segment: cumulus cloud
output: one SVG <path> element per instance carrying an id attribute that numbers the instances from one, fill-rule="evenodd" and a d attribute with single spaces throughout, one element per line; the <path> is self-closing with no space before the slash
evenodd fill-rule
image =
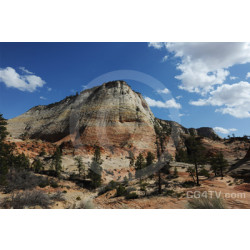
<path id="1" fill-rule="evenodd" d="M 230 80 L 235 80 L 239 77 L 234 76 L 230 76 Z"/>
<path id="2" fill-rule="evenodd" d="M 160 101 L 154 100 L 148 97 L 145 97 L 145 99 L 149 106 L 153 107 L 164 108 L 174 108 L 179 109 L 181 108 L 181 104 L 177 103 L 174 98 L 171 99 L 164 102 Z"/>
<path id="3" fill-rule="evenodd" d="M 42 100 L 46 100 L 48 99 L 42 96 L 40 96 L 40 99 Z"/>
<path id="4" fill-rule="evenodd" d="M 168 59 L 168 55 L 166 55 L 162 58 L 162 62 L 164 62 Z"/>
<path id="5" fill-rule="evenodd" d="M 181 71 L 181 74 L 175 77 L 181 81 L 179 88 L 191 92 L 199 93 L 204 95 L 215 88 L 213 86 L 223 84 L 229 74 L 228 68 L 236 64 L 244 64 L 250 62 L 250 43 L 186 43 L 181 42 L 181 43 L 158 43 L 149 43 L 149 47 L 160 49 L 164 46 L 171 53 L 176 57 L 180 59 L 180 63 L 177 64 L 177 69 Z"/>
<path id="6" fill-rule="evenodd" d="M 52 91 L 52 88 L 48 87 L 47 89 L 49 92 Z"/>
<path id="7" fill-rule="evenodd" d="M 19 69 L 23 72 L 27 74 L 35 74 L 33 73 L 25 68 L 26 67 L 19 67 Z"/>
<path id="8" fill-rule="evenodd" d="M 157 93 L 162 94 L 166 94 L 170 93 L 170 90 L 167 88 L 165 88 L 161 90 L 157 90 Z"/>
<path id="9" fill-rule="evenodd" d="M 34 92 L 38 87 L 43 87 L 43 86 L 45 83 L 45 81 L 40 78 L 40 77 L 30 73 L 24 72 L 24 74 L 18 74 L 14 69 L 10 67 L 5 67 L 7 68 L 0 68 L 0 82 L 2 82 L 8 87 L 16 88 L 22 91 Z"/>
<path id="10" fill-rule="evenodd" d="M 228 129 L 221 127 L 214 127 L 214 129 L 213 127 L 214 131 L 222 134 L 230 134 L 228 133 L 236 131 L 238 130 L 234 128 Z"/>
<path id="11" fill-rule="evenodd" d="M 216 109 L 216 112 L 220 112 L 223 114 L 228 114 L 233 116 L 237 118 L 246 118 L 250 117 L 250 83 L 242 81 L 231 85 L 227 84 L 220 86 L 215 90 L 210 93 L 210 97 L 206 99 L 200 99 L 196 101 L 190 101 L 190 105 L 201 106 L 209 105 L 221 107 L 221 108 Z"/>
<path id="12" fill-rule="evenodd" d="M 178 100 L 182 98 L 182 96 L 180 95 L 175 97 L 177 98 L 175 99 L 179 99 Z"/>
<path id="13" fill-rule="evenodd" d="M 250 78 L 250 73 L 249 71 L 246 75 L 246 79 Z"/>
<path id="14" fill-rule="evenodd" d="M 152 47 L 156 49 L 160 49 L 164 47 L 165 43 L 161 42 L 150 42 L 149 44 L 148 42 L 148 47 Z"/>

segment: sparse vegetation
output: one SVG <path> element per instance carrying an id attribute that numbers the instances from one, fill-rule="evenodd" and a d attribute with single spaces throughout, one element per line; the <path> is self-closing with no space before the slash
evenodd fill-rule
<path id="1" fill-rule="evenodd" d="M 117 197 L 122 196 L 126 196 L 127 195 L 127 191 L 124 185 L 121 184 L 117 186 L 116 189 L 116 195 Z"/>
<path id="2" fill-rule="evenodd" d="M 192 136 L 191 136 L 185 140 L 185 144 L 187 149 L 187 152 L 188 162 L 194 164 L 194 172 L 189 171 L 189 172 L 192 176 L 196 178 L 196 185 L 200 186 L 199 179 L 199 167 L 204 165 L 203 164 L 206 162 L 205 153 L 205 149 L 203 145 L 202 146 L 201 138 Z"/>
<path id="3" fill-rule="evenodd" d="M 78 170 L 79 177 L 80 175 L 81 177 L 82 171 L 84 174 L 84 179 L 85 177 L 85 167 L 82 160 L 82 157 L 78 156 L 74 158 L 76 166 L 77 166 Z"/>
<path id="4" fill-rule="evenodd" d="M 45 151 L 44 147 L 43 147 L 39 155 L 41 157 L 42 157 L 46 155 L 46 151 Z"/>
<path id="5" fill-rule="evenodd" d="M 52 200 L 59 201 L 65 201 L 64 195 L 63 197 L 64 192 L 58 191 L 52 195 L 51 198 Z"/>
<path id="6" fill-rule="evenodd" d="M 199 172 L 199 176 L 204 176 L 208 178 L 210 177 L 209 171 L 203 167 L 204 168 L 201 168 Z"/>
<path id="7" fill-rule="evenodd" d="M 141 181 L 144 175 L 143 169 L 147 166 L 146 165 L 145 160 L 142 154 L 140 153 L 138 157 L 137 158 L 135 165 L 135 171 L 136 169 L 135 177 Z"/>
<path id="8" fill-rule="evenodd" d="M 225 175 L 223 174 L 225 170 L 228 165 L 228 164 L 227 160 L 225 160 L 223 155 L 220 151 L 220 153 L 218 153 L 213 157 L 211 158 L 210 162 L 211 166 L 211 170 L 213 171 L 215 176 L 221 175 L 219 176 L 223 177 Z"/>
<path id="9" fill-rule="evenodd" d="M 62 169 L 62 153 L 60 148 L 58 147 L 57 147 L 55 152 L 54 153 L 52 157 L 52 162 L 51 169 L 54 170 L 55 170 L 56 176 L 59 177 L 61 173 Z"/>
<path id="10" fill-rule="evenodd" d="M 195 185 L 195 181 L 186 181 L 181 184 L 183 186 L 181 187 L 188 188 L 196 186 Z"/>
<path id="11" fill-rule="evenodd" d="M 42 192 L 43 191 L 34 190 L 33 191 L 29 191 L 19 192 L 13 195 L 10 200 L 6 200 L 5 202 L 5 206 L 16 209 L 22 209 L 26 207 L 30 207 L 39 206 L 43 208 L 48 208 L 52 203 L 48 195 Z"/>
<path id="12" fill-rule="evenodd" d="M 80 201 L 79 208 L 80 209 L 95 209 L 95 206 L 92 200 L 93 199 L 86 199 L 88 198 L 84 199 L 81 203 Z"/>
<path id="13" fill-rule="evenodd" d="M 40 159 L 38 158 L 36 158 L 32 164 L 32 169 L 33 169 L 35 173 L 39 173 L 40 171 L 44 169 L 43 165 Z"/>
<path id="14" fill-rule="evenodd" d="M 181 148 L 179 149 L 177 149 L 176 153 L 175 158 L 177 162 L 186 162 L 186 163 L 188 162 L 188 158 L 187 151 Z"/>
<path id="15" fill-rule="evenodd" d="M 141 183 L 140 184 L 140 190 L 143 191 L 145 196 L 147 196 L 147 189 L 148 183 L 144 182 L 143 182 Z"/>
<path id="16" fill-rule="evenodd" d="M 94 156 L 93 156 L 89 171 L 88 176 L 91 180 L 92 182 L 92 186 L 95 190 L 98 187 L 100 187 L 102 182 L 102 166 L 101 168 L 102 163 L 100 147 L 96 146 L 95 147 Z"/>
<path id="17" fill-rule="evenodd" d="M 199 198 L 192 198 L 192 199 L 188 201 L 188 208 L 193 209 L 225 209 L 225 206 L 222 200 L 222 199 L 215 197 L 201 197 Z"/>
<path id="18" fill-rule="evenodd" d="M 137 199 L 138 197 L 138 195 L 134 192 L 130 192 L 132 193 L 128 193 L 125 197 L 127 199 Z"/>
<path id="19" fill-rule="evenodd" d="M 50 186 L 53 188 L 58 188 L 59 187 L 58 183 L 54 180 L 53 179 L 50 183 Z"/>
<path id="20" fill-rule="evenodd" d="M 175 179 L 176 178 L 179 176 L 177 168 L 175 166 L 174 171 L 174 175 L 173 173 Z"/>
<path id="21" fill-rule="evenodd" d="M 5 192 L 9 193 L 10 192 L 17 190 L 23 190 L 32 189 L 38 186 L 46 186 L 45 183 L 47 184 L 48 182 L 48 178 L 43 176 L 38 176 L 31 172 L 30 171 L 22 170 L 11 169 L 8 173 L 6 179 L 7 182 L 4 188 Z"/>

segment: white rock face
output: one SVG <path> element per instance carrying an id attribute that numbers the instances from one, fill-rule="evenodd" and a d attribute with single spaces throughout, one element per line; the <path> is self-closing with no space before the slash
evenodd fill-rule
<path id="1" fill-rule="evenodd" d="M 45 106 L 36 106 L 25 113 L 8 121 L 8 130 L 13 137 L 17 138 L 24 134 L 33 139 L 40 139 L 51 142 L 59 143 L 71 141 L 75 148 L 87 150 L 95 145 L 99 145 L 104 151 L 112 154 L 123 155 L 127 156 L 129 151 L 136 155 L 140 152 L 156 152 L 156 135 L 154 126 L 156 122 L 170 131 L 166 143 L 166 149 L 174 155 L 176 148 L 179 144 L 183 144 L 182 134 L 191 134 L 190 130 L 185 128 L 176 122 L 168 121 L 163 121 L 155 118 L 148 105 L 139 92 L 134 92 L 126 82 L 122 81 L 112 81 L 84 91 L 78 95 L 67 97 L 59 102 Z M 213 134 L 210 128 L 205 128 L 200 131 L 206 136 Z M 192 129 L 193 133 L 199 136 L 199 130 Z"/>
<path id="2" fill-rule="evenodd" d="M 27 112 L 15 118 L 8 121 L 8 130 L 13 137 L 19 137 L 23 134 L 27 134 L 31 138 L 40 139 L 52 142 L 71 140 L 82 146 L 99 145 L 104 148 L 109 148 L 110 152 L 116 148 L 131 150 L 154 150 L 155 134 L 153 122 L 155 118 L 146 102 L 139 93 L 134 92 L 126 82 L 122 81 L 115 81 L 106 83 L 100 86 L 81 92 L 80 95 L 68 97 L 57 103 L 44 106 L 37 106 L 31 109 Z"/>

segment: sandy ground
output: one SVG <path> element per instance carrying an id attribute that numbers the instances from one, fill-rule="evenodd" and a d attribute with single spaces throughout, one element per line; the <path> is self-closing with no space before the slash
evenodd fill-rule
<path id="1" fill-rule="evenodd" d="M 233 178 L 229 177 L 224 177 L 222 180 L 220 177 L 209 180 L 203 180 L 200 187 L 186 188 L 176 188 L 175 191 L 184 195 L 189 191 L 189 195 L 195 194 L 200 195 L 211 194 L 219 196 L 223 199 L 227 209 L 250 209 L 250 184 L 235 184 Z M 123 209 L 183 209 L 187 208 L 188 201 L 188 197 L 175 198 L 167 196 L 152 196 L 131 200 L 127 200 L 123 197 L 118 197 L 114 198 L 112 193 L 108 193 L 94 199 L 100 208 Z M 189 176 L 183 177 L 178 178 L 179 180 L 188 179 Z M 200 192 L 193 193 L 198 190 Z"/>

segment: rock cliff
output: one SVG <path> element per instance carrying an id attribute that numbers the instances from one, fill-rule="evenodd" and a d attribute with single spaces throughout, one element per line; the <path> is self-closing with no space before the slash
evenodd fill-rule
<path id="1" fill-rule="evenodd" d="M 139 92 L 134 92 L 126 82 L 122 81 L 112 81 L 90 89 L 83 91 L 78 95 L 67 97 L 59 102 L 44 106 L 35 106 L 25 113 L 8 121 L 8 130 L 13 138 L 27 137 L 34 139 L 38 139 L 59 144 L 71 141 L 76 148 L 81 148 L 86 149 L 94 145 L 98 145 L 102 147 L 104 151 L 116 154 L 130 151 L 136 154 L 139 152 L 156 151 L 156 147 L 155 143 L 156 139 L 155 124 L 156 124 L 168 131 L 167 148 L 174 154 L 177 146 L 183 144 L 183 139 L 182 135 L 188 135 L 192 134 L 215 139 L 219 138 L 211 128 L 188 129 L 173 121 L 166 121 L 155 118 L 148 105 Z"/>

